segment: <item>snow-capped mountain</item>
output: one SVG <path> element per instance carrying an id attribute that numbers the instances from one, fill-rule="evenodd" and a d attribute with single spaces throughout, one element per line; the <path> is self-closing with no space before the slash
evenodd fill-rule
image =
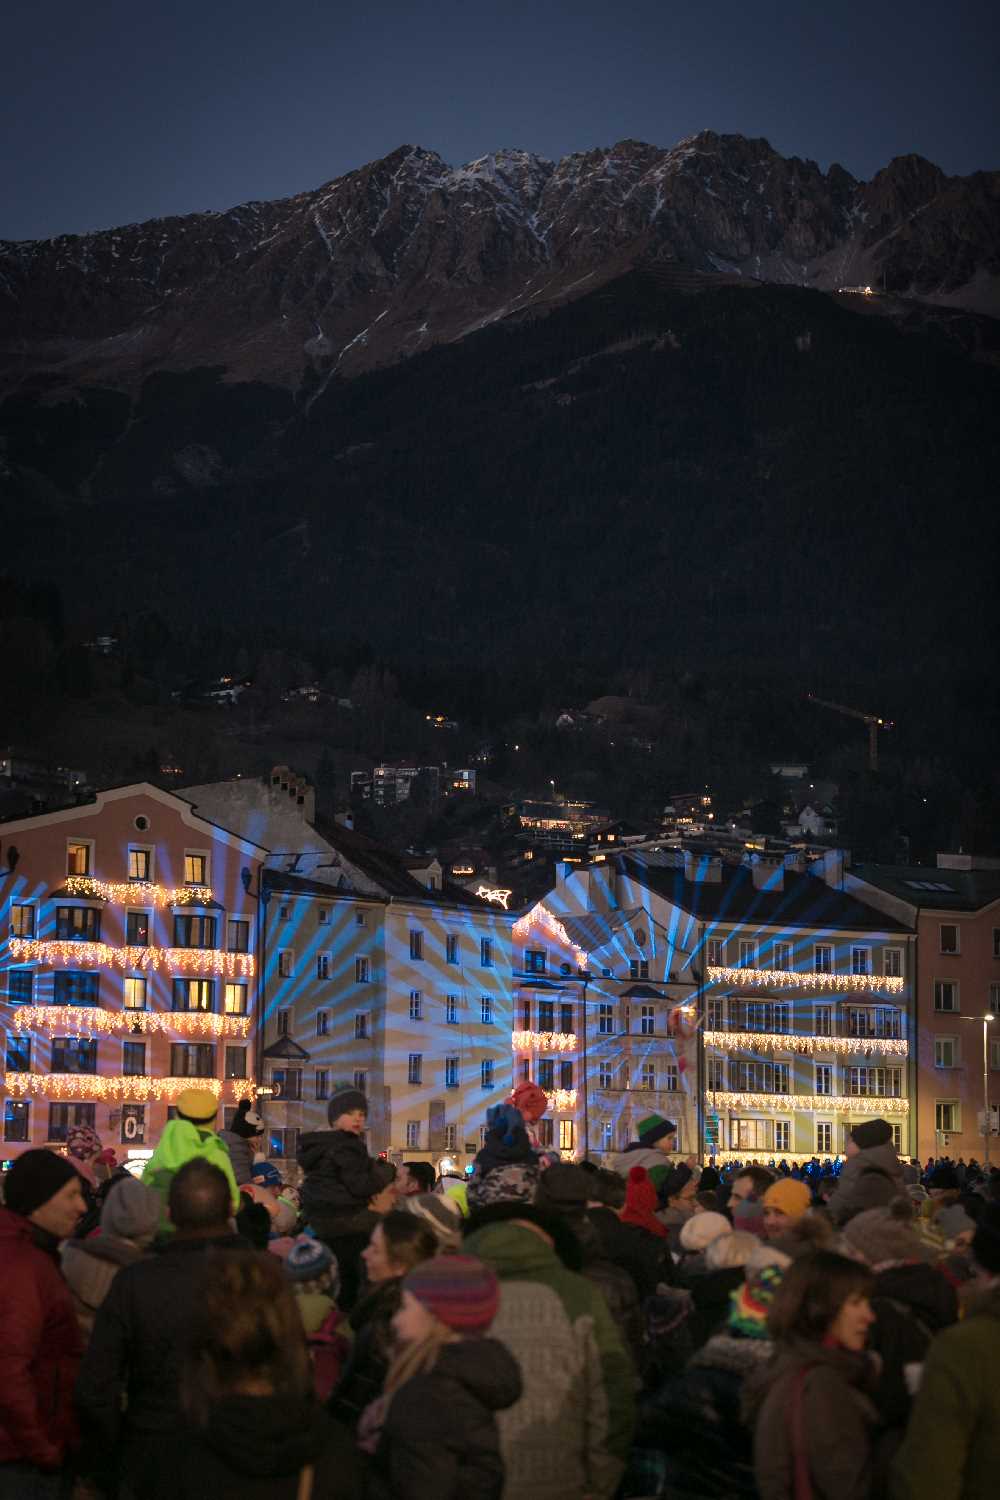
<path id="1" fill-rule="evenodd" d="M 487 325 L 581 294 L 636 263 L 657 261 L 690 276 L 802 285 L 824 290 L 867 284 L 886 293 L 1000 314 L 1000 172 L 952 179 L 918 156 L 899 157 L 865 184 L 835 164 L 825 173 L 813 162 L 779 156 L 765 141 L 705 131 L 668 149 L 632 141 L 551 161 L 523 151 L 501 151 L 454 169 L 433 152 L 408 145 L 312 192 L 285 199 L 36 242 L 0 242 L 0 381 L 7 388 L 41 372 L 57 382 L 132 385 L 154 370 L 224 365 L 233 379 L 262 379 L 298 388 L 396 360 Z"/>

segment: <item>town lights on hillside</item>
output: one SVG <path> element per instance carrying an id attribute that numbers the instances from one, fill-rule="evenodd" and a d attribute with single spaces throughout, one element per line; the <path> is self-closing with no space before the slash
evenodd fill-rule
<path id="1" fill-rule="evenodd" d="M 206 904 L 213 901 L 213 890 L 207 886 L 166 887 L 142 881 L 128 882 L 107 882 L 88 876 L 70 875 L 65 882 L 65 889 L 69 895 L 83 898 L 98 899 L 113 903 L 144 906 L 151 905 L 157 907 Z"/>
<path id="2" fill-rule="evenodd" d="M 13 1016 L 14 1028 L 20 1032 L 44 1031 L 51 1034 L 71 1036 L 87 1036 L 117 1032 L 168 1033 L 222 1037 L 246 1037 L 249 1033 L 249 1018 L 198 1011 L 164 1012 L 125 1009 L 112 1011 L 97 1007 L 84 1007 L 71 1005 L 33 1006 L 18 1007 Z"/>
<path id="3" fill-rule="evenodd" d="M 142 1102 L 152 1099 L 172 1100 L 193 1087 L 210 1091 L 219 1099 L 224 1086 L 215 1078 L 170 1077 L 158 1078 L 143 1075 L 57 1074 L 20 1073 L 8 1072 L 5 1077 L 6 1090 L 15 1094 L 39 1094 L 51 1099 L 121 1100 L 125 1102 Z M 229 1080 L 228 1087 L 232 1099 L 237 1102 L 244 1098 L 253 1099 L 256 1091 L 254 1079 Z"/>
<path id="4" fill-rule="evenodd" d="M 728 983 L 743 987 L 792 988 L 807 990 L 859 991 L 877 993 L 901 993 L 905 987 L 903 977 L 866 974 L 841 974 L 821 972 L 712 966 L 706 968 L 707 979 L 713 984 Z"/>
<path id="5" fill-rule="evenodd" d="M 878 1054 L 906 1057 L 909 1050 L 908 1041 L 896 1038 L 882 1038 L 805 1036 L 777 1033 L 709 1031 L 704 1033 L 705 1046 L 722 1049 L 757 1052 L 767 1050 L 784 1051 L 808 1055 L 834 1053 L 849 1055 L 859 1053 Z"/>
<path id="6" fill-rule="evenodd" d="M 31 960 L 74 967 L 93 968 L 116 966 L 125 970 L 159 969 L 162 965 L 172 971 L 181 971 L 213 976 L 250 977 L 254 974 L 254 955 L 246 953 L 236 953 L 215 949 L 161 948 L 150 946 L 130 946 L 114 947 L 104 943 L 68 940 L 46 940 L 11 938 L 9 944 L 11 957 L 18 961 Z"/>

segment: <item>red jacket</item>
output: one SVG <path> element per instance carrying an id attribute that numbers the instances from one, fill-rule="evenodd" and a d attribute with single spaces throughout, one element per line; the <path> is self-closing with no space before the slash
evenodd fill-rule
<path id="1" fill-rule="evenodd" d="M 0 1458 L 0 1462 L 28 1462 L 46 1470 L 58 1468 L 75 1439 L 74 1388 L 81 1355 L 81 1341 L 71 1297 L 54 1257 L 36 1244 L 34 1227 L 27 1218 L 0 1207 Z"/>

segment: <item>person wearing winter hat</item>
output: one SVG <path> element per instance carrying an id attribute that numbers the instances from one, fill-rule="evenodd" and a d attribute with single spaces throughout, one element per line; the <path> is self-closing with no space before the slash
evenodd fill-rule
<path id="1" fill-rule="evenodd" d="M 533 1160 L 528 1163 L 517 1163 L 493 1168 L 487 1175 L 470 1177 L 466 1191 L 467 1203 L 470 1214 L 491 1204 L 510 1201 L 535 1202 L 540 1180 L 540 1170 Z"/>
<path id="2" fill-rule="evenodd" d="M 530 1143 L 535 1150 L 542 1149 L 537 1126 L 548 1107 L 548 1097 L 542 1088 L 536 1083 L 529 1080 L 523 1080 L 513 1090 L 508 1100 L 521 1114 Z"/>
<path id="3" fill-rule="evenodd" d="M 846 1144 L 846 1161 L 839 1175 L 836 1188 L 826 1204 L 834 1224 L 842 1227 L 855 1214 L 871 1208 L 887 1206 L 894 1198 L 905 1192 L 902 1169 L 893 1142 L 892 1127 L 885 1121 L 878 1118 L 854 1124 Z"/>
<path id="4" fill-rule="evenodd" d="M 168 1234 L 174 1232 L 167 1209 L 171 1184 L 178 1171 L 191 1160 L 200 1159 L 220 1170 L 229 1184 L 233 1216 L 240 1210 L 240 1196 L 229 1153 L 216 1132 L 215 1125 L 219 1100 L 211 1090 L 191 1088 L 183 1091 L 176 1099 L 176 1117 L 168 1121 L 143 1173 L 143 1183 L 158 1194 L 161 1204 L 160 1233 Z"/>
<path id="5" fill-rule="evenodd" d="M 424 1193 L 401 1197 L 396 1206 L 398 1210 L 411 1214 L 429 1227 L 437 1239 L 440 1253 L 455 1253 L 460 1248 L 462 1232 L 462 1214 L 458 1203 L 452 1198 L 434 1193 Z"/>
<path id="6" fill-rule="evenodd" d="M 636 1140 L 628 1144 L 622 1152 L 605 1154 L 602 1164 L 626 1178 L 631 1168 L 637 1165 L 645 1169 L 662 1200 L 668 1183 L 673 1191 L 677 1190 L 674 1180 L 679 1169 L 687 1178 L 691 1175 L 689 1167 L 677 1168 L 669 1161 L 669 1154 L 674 1151 L 676 1144 L 676 1123 L 654 1112 L 638 1121 Z"/>
<path id="7" fill-rule="evenodd" d="M 512 1165 L 537 1166 L 537 1159 L 528 1136 L 521 1112 L 511 1103 L 502 1103 L 487 1109 L 485 1139 L 482 1147 L 475 1157 L 473 1179 L 483 1179 L 493 1170 Z"/>
<path id="8" fill-rule="evenodd" d="M 763 1222 L 763 1238 L 768 1239 L 777 1239 L 786 1231 L 790 1224 L 802 1217 L 811 1206 L 812 1194 L 805 1183 L 789 1177 L 780 1179 L 768 1188 L 762 1199 L 764 1213 Z"/>
<path id="9" fill-rule="evenodd" d="M 459 1255 L 421 1264 L 404 1278 L 401 1306 L 393 1321 L 398 1351 L 387 1374 L 384 1396 L 363 1415 L 360 1444 L 374 1454 L 375 1495 L 405 1495 L 410 1500 L 500 1500 L 505 1485 L 495 1413 L 511 1406 L 521 1396 L 522 1382 L 517 1363 L 502 1344 L 486 1336 L 499 1302 L 495 1272 L 471 1256 Z"/>
<path id="10" fill-rule="evenodd" d="M 327 1106 L 328 1130 L 307 1132 L 300 1139 L 297 1159 L 305 1174 L 301 1190 L 303 1215 L 307 1225 L 330 1246 L 340 1265 L 342 1282 L 341 1305 L 348 1312 L 357 1296 L 360 1274 L 359 1257 L 379 1216 L 371 1209 L 371 1200 L 387 1186 L 383 1169 L 387 1164 L 372 1159 L 363 1140 L 368 1110 L 366 1095 L 349 1083 L 334 1084 Z"/>
<path id="11" fill-rule="evenodd" d="M 0 1322 L 4 1337 L 3 1378 L 0 1382 L 0 1494 L 58 1496 L 60 1481 L 57 1472 L 74 1441 L 76 1429 L 72 1395 L 82 1346 L 71 1295 L 59 1270 L 58 1243 L 71 1235 L 85 1208 L 81 1176 L 67 1159 L 43 1148 L 22 1152 L 3 1180 L 4 1207 L 0 1208 Z"/>
<path id="12" fill-rule="evenodd" d="M 335 1257 L 322 1241 L 303 1234 L 286 1246 L 281 1256 L 286 1280 L 291 1287 L 301 1317 L 313 1368 L 315 1394 L 319 1401 L 326 1403 L 339 1383 L 351 1348 L 351 1335 L 346 1329 L 346 1319 L 336 1304 L 339 1287 L 339 1268 Z M 275 1254 L 273 1242 L 268 1248 Z"/>
<path id="13" fill-rule="evenodd" d="M 250 1099 L 243 1099 L 239 1103 L 230 1125 L 219 1132 L 219 1137 L 229 1152 L 235 1178 L 239 1187 L 254 1180 L 254 1156 L 255 1144 L 263 1134 L 264 1126 L 263 1117 L 252 1107 Z"/>
<path id="14" fill-rule="evenodd" d="M 733 1227 L 723 1214 L 706 1211 L 695 1214 L 685 1222 L 680 1231 L 679 1239 L 682 1250 L 691 1254 L 702 1254 L 718 1239 L 733 1232 Z"/>
<path id="15" fill-rule="evenodd" d="M 147 1252 L 156 1235 L 160 1219 L 160 1202 L 157 1194 L 136 1178 L 129 1176 L 114 1185 L 104 1203 L 100 1219 L 100 1232 L 83 1239 L 75 1238 L 64 1242 L 62 1249 L 62 1270 L 73 1296 L 76 1313 L 84 1341 L 89 1339 L 95 1317 L 121 1267 L 132 1263 Z"/>
<path id="16" fill-rule="evenodd" d="M 621 1222 L 638 1227 L 659 1238 L 667 1238 L 668 1231 L 656 1216 L 657 1196 L 651 1178 L 643 1166 L 637 1164 L 629 1170 L 626 1182 L 625 1204 L 620 1214 Z"/>

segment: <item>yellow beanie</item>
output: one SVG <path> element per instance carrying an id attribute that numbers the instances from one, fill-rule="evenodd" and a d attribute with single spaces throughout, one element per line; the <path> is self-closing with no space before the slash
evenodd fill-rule
<path id="1" fill-rule="evenodd" d="M 208 1090 L 191 1088 L 184 1091 L 177 1097 L 176 1104 L 178 1115 L 203 1128 L 213 1127 L 218 1109 L 218 1101 L 214 1093 Z"/>
<path id="2" fill-rule="evenodd" d="M 770 1208 L 776 1209 L 792 1220 L 798 1219 L 810 1208 L 812 1200 L 811 1192 L 806 1184 L 794 1178 L 788 1177 L 773 1183 L 766 1191 L 762 1201 L 765 1209 Z"/>

